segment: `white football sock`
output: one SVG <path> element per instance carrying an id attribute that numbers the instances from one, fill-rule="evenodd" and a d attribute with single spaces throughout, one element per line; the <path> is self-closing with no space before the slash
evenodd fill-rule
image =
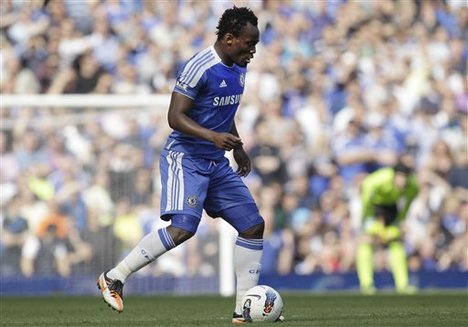
<path id="1" fill-rule="evenodd" d="M 154 231 L 144 236 L 131 252 L 114 268 L 107 273 L 107 277 L 119 280 L 124 283 L 130 274 L 139 270 L 155 260 L 161 255 L 176 246 L 170 235 L 165 228 L 162 228 L 157 231 Z"/>
<path id="2" fill-rule="evenodd" d="M 235 313 L 240 314 L 242 313 L 242 305 L 241 301 L 247 290 L 257 285 L 261 269 L 261 260 L 263 249 L 263 239 L 247 239 L 239 237 L 238 236 L 234 250 L 234 264 L 237 281 L 237 289 Z"/>

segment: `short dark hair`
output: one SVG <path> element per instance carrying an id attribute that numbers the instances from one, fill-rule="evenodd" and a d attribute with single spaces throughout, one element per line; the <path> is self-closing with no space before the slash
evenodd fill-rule
<path id="1" fill-rule="evenodd" d="M 253 26 L 257 26 L 258 22 L 257 16 L 249 8 L 243 7 L 235 7 L 225 10 L 218 23 L 217 30 L 217 39 L 220 40 L 225 34 L 230 33 L 237 37 L 240 35 L 241 30 L 249 21 Z"/>
<path id="2" fill-rule="evenodd" d="M 409 175 L 413 173 L 412 168 L 407 165 L 404 163 L 400 161 L 398 161 L 394 166 L 393 168 L 395 172 L 400 172 L 406 175 Z"/>

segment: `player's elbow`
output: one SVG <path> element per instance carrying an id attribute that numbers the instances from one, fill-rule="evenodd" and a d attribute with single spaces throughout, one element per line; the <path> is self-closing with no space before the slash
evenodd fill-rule
<path id="1" fill-rule="evenodd" d="M 171 128 L 175 130 L 177 130 L 178 125 L 178 121 L 176 117 L 172 114 L 169 113 L 167 117 L 167 120 L 170 127 Z"/>

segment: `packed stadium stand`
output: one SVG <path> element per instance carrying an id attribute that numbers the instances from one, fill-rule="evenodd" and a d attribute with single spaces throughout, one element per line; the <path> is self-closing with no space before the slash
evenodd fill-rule
<path id="1" fill-rule="evenodd" d="M 266 222 L 263 275 L 355 273 L 355 253 L 360 224 L 359 207 L 359 185 L 363 177 L 379 168 L 393 165 L 402 155 L 411 157 L 421 189 L 403 225 L 410 272 L 468 271 L 466 233 L 468 222 L 468 109 L 467 46 L 468 10 L 465 1 L 387 1 L 279 1 L 236 1 L 253 9 L 259 18 L 261 38 L 254 61 L 248 66 L 245 91 L 239 111 L 237 127 L 253 163 L 253 172 L 245 179 Z M 146 111 L 143 119 L 139 110 L 103 113 L 91 105 L 86 108 L 2 107 L 1 147 L 1 276 L 96 276 L 122 258 L 144 234 L 159 226 L 159 154 L 169 130 L 165 110 Z M 1 93 L 22 95 L 43 94 L 103 94 L 136 95 L 170 94 L 177 72 L 191 55 L 215 42 L 216 18 L 233 3 L 216 1 L 150 1 L 134 0 L 106 1 L 8 0 L 1 3 L 0 39 Z M 206 215 L 195 239 L 138 273 L 147 276 L 213 276 L 219 271 L 217 222 Z M 384 248 L 376 253 L 376 271 L 388 271 Z"/>

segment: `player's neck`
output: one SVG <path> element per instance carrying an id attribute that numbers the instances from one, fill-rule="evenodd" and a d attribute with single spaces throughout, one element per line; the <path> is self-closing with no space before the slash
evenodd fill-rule
<path id="1" fill-rule="evenodd" d="M 222 49 L 223 45 L 219 42 L 217 40 L 214 44 L 214 48 L 216 52 L 220 58 L 223 64 L 229 67 L 232 67 L 234 64 L 234 62 L 228 58 L 228 57 L 224 52 Z"/>

